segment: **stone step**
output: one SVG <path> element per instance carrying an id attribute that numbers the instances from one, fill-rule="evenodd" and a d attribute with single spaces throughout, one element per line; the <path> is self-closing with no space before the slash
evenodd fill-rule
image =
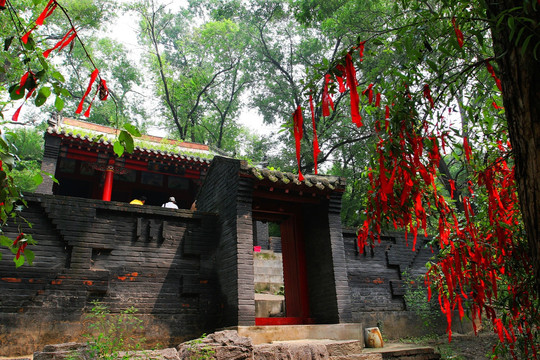
<path id="1" fill-rule="evenodd" d="M 288 325 L 266 326 L 240 326 L 228 328 L 228 329 L 238 331 L 239 336 L 251 337 L 253 345 L 268 343 L 275 341 L 282 341 L 303 340 L 307 339 L 318 340 L 324 339 L 329 340 L 358 340 L 363 344 L 364 339 L 362 323 L 349 323 L 347 324 L 328 324 L 306 325 Z"/>

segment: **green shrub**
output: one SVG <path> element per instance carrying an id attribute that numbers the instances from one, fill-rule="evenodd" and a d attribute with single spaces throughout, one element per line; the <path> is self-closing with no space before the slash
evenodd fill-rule
<path id="1" fill-rule="evenodd" d="M 135 315 L 137 311 L 133 306 L 123 311 L 119 314 L 111 314 L 108 308 L 98 301 L 93 301 L 90 313 L 86 316 L 88 333 L 84 335 L 87 339 L 88 343 L 88 355 L 93 359 L 103 359 L 110 360 L 119 358 L 119 351 L 133 351 L 140 350 L 141 346 L 145 339 L 137 336 L 143 329 L 142 320 Z M 122 359 L 129 359 L 129 355 L 124 355 Z"/>

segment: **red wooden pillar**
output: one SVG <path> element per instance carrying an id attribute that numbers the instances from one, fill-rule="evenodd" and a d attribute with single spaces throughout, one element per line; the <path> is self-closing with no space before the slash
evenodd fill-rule
<path id="1" fill-rule="evenodd" d="M 111 199 L 112 190 L 114 173 L 114 160 L 109 160 L 105 173 L 105 179 L 102 200 L 106 201 L 110 201 Z"/>

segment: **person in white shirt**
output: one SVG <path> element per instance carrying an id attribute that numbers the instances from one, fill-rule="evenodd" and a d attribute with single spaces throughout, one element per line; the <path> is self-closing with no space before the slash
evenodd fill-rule
<path id="1" fill-rule="evenodd" d="M 178 209 L 178 207 L 176 203 L 176 201 L 174 197 L 170 197 L 167 203 L 163 204 L 162 207 L 167 208 L 171 208 Z"/>

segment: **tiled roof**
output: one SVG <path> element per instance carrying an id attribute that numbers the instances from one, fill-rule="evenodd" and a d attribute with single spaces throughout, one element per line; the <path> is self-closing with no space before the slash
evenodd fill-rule
<path id="1" fill-rule="evenodd" d="M 345 178 L 336 176 L 318 175 L 304 175 L 304 180 L 300 181 L 297 174 L 266 169 L 249 166 L 247 162 L 241 161 L 241 172 L 246 175 L 263 182 L 269 182 L 277 185 L 278 186 L 289 186 L 293 185 L 325 191 L 344 190 L 346 183 Z"/>
<path id="2" fill-rule="evenodd" d="M 169 151 L 150 149 L 143 147 L 135 146 L 133 154 L 126 154 L 127 156 L 142 155 L 157 157 L 162 157 L 181 160 L 194 162 L 208 165 L 211 163 L 211 159 Z M 90 147 L 95 145 L 100 146 L 104 146 L 112 149 L 113 143 L 105 138 L 91 137 L 87 135 L 75 134 L 53 127 L 49 127 L 46 132 L 53 136 L 57 136 L 74 141 L 80 142 Z M 197 153 L 197 149 L 186 149 L 192 151 Z"/>
<path id="3" fill-rule="evenodd" d="M 68 118 L 62 118 L 60 128 L 66 125 L 70 127 L 83 129 L 95 133 L 96 135 L 103 134 L 109 134 L 115 136 L 119 134 L 119 130 L 111 127 L 79 120 Z M 138 139 L 149 142 L 157 143 L 164 143 L 182 148 L 197 150 L 204 152 L 209 152 L 209 146 L 207 145 L 182 141 L 172 139 L 168 139 L 151 135 L 142 134 Z"/>

